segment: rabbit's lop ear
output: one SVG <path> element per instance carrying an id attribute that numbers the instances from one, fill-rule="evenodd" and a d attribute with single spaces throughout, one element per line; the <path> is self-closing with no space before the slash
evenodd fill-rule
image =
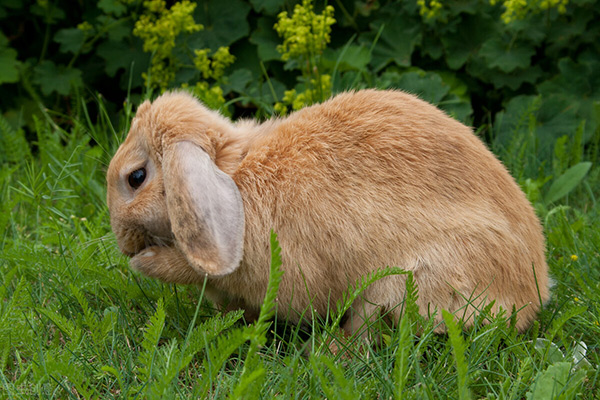
<path id="1" fill-rule="evenodd" d="M 163 161 L 164 184 L 169 218 L 177 244 L 193 268 L 200 273 L 217 276 L 229 274 L 238 268 L 242 258 L 244 229 L 244 213 L 242 199 L 235 182 L 226 174 L 218 169 L 208 154 L 200 147 L 189 141 L 174 142 L 164 150 Z"/>

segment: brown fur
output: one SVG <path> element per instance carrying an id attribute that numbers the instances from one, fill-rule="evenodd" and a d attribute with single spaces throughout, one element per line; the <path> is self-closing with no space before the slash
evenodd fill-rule
<path id="1" fill-rule="evenodd" d="M 542 228 L 529 202 L 507 171 L 471 130 L 426 102 L 399 91 L 364 90 L 339 95 L 322 104 L 308 107 L 285 118 L 260 124 L 244 121 L 233 124 L 184 93 L 168 93 L 141 105 L 128 136 L 111 163 L 107 177 L 111 222 L 122 251 L 134 257 L 131 264 L 149 276 L 175 283 L 202 283 L 204 273 L 191 267 L 171 231 L 169 216 L 178 210 L 166 210 L 163 180 L 177 180 L 176 176 L 162 176 L 161 165 L 164 149 L 174 143 L 187 140 L 202 148 L 235 183 L 243 201 L 245 224 L 242 260 L 237 269 L 225 276 L 208 276 L 214 300 L 221 302 L 231 300 L 253 312 L 260 306 L 266 291 L 269 265 L 269 230 L 277 232 L 281 247 L 284 273 L 278 296 L 279 312 L 294 322 L 311 307 L 322 316 L 360 276 L 389 265 L 412 271 L 419 288 L 419 304 L 422 314 L 433 309 L 454 311 L 472 325 L 475 307 L 496 300 L 493 310 L 519 308 L 517 328 L 526 328 L 550 293 Z M 364 319 L 382 307 L 400 318 L 398 304 L 404 300 L 404 276 L 390 276 L 371 285 L 353 307 L 362 318 L 350 319 L 344 328 L 353 333 L 359 329 Z M 149 175 L 143 186 L 133 193 L 127 185 L 127 175 L 146 162 Z M 475 299 L 470 307 L 465 299 Z"/>

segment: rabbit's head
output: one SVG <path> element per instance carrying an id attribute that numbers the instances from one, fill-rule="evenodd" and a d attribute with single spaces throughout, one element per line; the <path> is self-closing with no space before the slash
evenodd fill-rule
<path id="1" fill-rule="evenodd" d="M 233 161 L 227 148 L 235 141 L 235 127 L 217 113 L 207 109 L 191 96 L 180 92 L 164 94 L 153 102 L 145 102 L 139 107 L 127 137 L 111 161 L 107 174 L 108 193 L 107 200 L 111 218 L 111 224 L 122 252 L 133 258 L 132 263 L 139 265 L 165 247 L 179 250 L 188 262 L 198 273 L 218 276 L 230 273 L 238 267 L 242 257 L 244 218 L 242 199 L 235 183 L 222 169 L 227 169 Z"/>

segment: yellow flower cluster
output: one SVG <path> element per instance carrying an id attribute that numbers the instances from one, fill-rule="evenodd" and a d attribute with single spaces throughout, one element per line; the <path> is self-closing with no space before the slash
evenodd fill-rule
<path id="1" fill-rule="evenodd" d="M 541 11 L 545 11 L 556 8 L 560 14 L 565 13 L 568 0 L 502 0 L 502 3 L 505 8 L 505 10 L 501 17 L 504 23 L 509 23 L 515 20 L 522 19 L 530 13 L 536 13 Z M 500 0 L 489 0 L 492 5 L 496 4 Z"/>
<path id="2" fill-rule="evenodd" d="M 229 53 L 229 47 L 221 47 L 209 58 L 210 49 L 194 50 L 194 67 L 201 72 L 203 79 L 211 79 L 218 81 L 222 79 L 224 75 L 224 70 L 235 61 L 235 57 Z M 223 107 L 225 103 L 222 88 L 217 84 L 211 86 L 205 81 L 197 83 L 191 90 L 198 98 L 202 100 L 204 104 L 213 109 L 221 109 L 221 112 L 228 113 Z"/>
<path id="3" fill-rule="evenodd" d="M 282 60 L 286 61 L 292 58 L 307 56 L 314 56 L 320 54 L 325 48 L 330 41 L 331 26 L 337 21 L 333 18 L 334 10 L 333 6 L 326 6 L 322 14 L 316 15 L 311 0 L 303 0 L 302 4 L 295 5 L 293 14 L 290 18 L 287 12 L 283 12 L 278 15 L 278 22 L 273 26 L 278 34 L 284 39 L 283 43 L 277 47 L 278 51 L 282 54 Z"/>
<path id="4" fill-rule="evenodd" d="M 283 115 L 288 113 L 290 105 L 292 110 L 298 110 L 304 107 L 325 99 L 331 96 L 331 75 L 324 74 L 319 76 L 319 79 L 311 79 L 310 82 L 312 88 L 308 89 L 301 93 L 297 93 L 296 89 L 285 91 L 282 101 L 275 104 L 274 109 L 278 114 Z"/>
<path id="5" fill-rule="evenodd" d="M 211 78 L 215 80 L 221 79 L 224 74 L 224 70 L 235 61 L 235 57 L 229 53 L 229 47 L 220 47 L 212 56 L 212 60 L 208 55 L 210 51 L 209 49 L 195 50 L 194 65 L 202 74 L 204 79 L 208 79 Z"/>
<path id="6" fill-rule="evenodd" d="M 77 29 L 78 29 L 84 32 L 86 35 L 91 33 L 94 29 L 93 25 L 92 25 L 87 21 L 83 21 L 83 22 L 77 25 Z"/>
<path id="7" fill-rule="evenodd" d="M 274 108 L 277 113 L 284 115 L 291 109 L 296 110 L 311 104 L 327 99 L 331 94 L 332 85 L 330 75 L 322 73 L 320 66 L 320 57 L 330 40 L 331 26 L 336 22 L 334 18 L 334 8 L 329 5 L 324 8 L 321 14 L 316 14 L 311 0 L 304 0 L 295 7 L 291 18 L 286 11 L 278 14 L 278 22 L 273 26 L 279 35 L 283 39 L 283 43 L 277 47 L 282 56 L 282 60 L 287 61 L 292 59 L 298 62 L 294 67 L 301 69 L 304 86 L 302 93 L 298 93 L 296 89 L 285 91 L 282 101 L 275 104 Z"/>
<path id="8" fill-rule="evenodd" d="M 151 65 L 149 74 L 144 74 L 144 78 L 150 86 L 155 87 L 166 88 L 169 82 L 174 78 L 177 68 L 172 52 L 177 36 L 183 32 L 191 33 L 203 29 L 202 25 L 195 23 L 192 14 L 197 4 L 184 0 L 174 4 L 171 8 L 167 9 L 165 0 L 149 0 L 144 2 L 145 13 L 136 21 L 133 33 L 144 41 L 144 51 L 153 53 Z"/>
<path id="9" fill-rule="evenodd" d="M 568 4 L 568 0 L 542 0 L 540 3 L 540 9 L 545 10 L 547 10 L 551 8 L 557 8 L 560 14 L 561 13 L 565 13 L 566 11 L 566 5 Z"/>
<path id="10" fill-rule="evenodd" d="M 420 15 L 426 18 L 426 20 L 430 20 L 434 19 L 440 15 L 440 12 L 443 7 L 442 3 L 438 0 L 431 0 L 428 5 L 426 0 L 417 0 L 417 4 L 420 9 Z"/>
<path id="11" fill-rule="evenodd" d="M 143 3 L 147 11 L 135 24 L 133 34 L 144 40 L 144 51 L 151 52 L 156 52 L 157 55 L 165 57 L 169 55 L 175 46 L 175 38 L 182 32 L 195 32 L 204 29 L 202 25 L 196 24 L 192 16 L 196 4 L 185 0 L 179 3 L 175 3 L 170 9 L 166 9 L 166 2 L 163 0 L 150 0 Z"/>
<path id="12" fill-rule="evenodd" d="M 155 88 L 166 89 L 170 83 L 175 79 L 177 68 L 174 63 L 169 60 L 171 59 L 164 59 L 160 60 L 153 58 L 148 72 L 143 72 L 142 77 L 148 86 Z"/>

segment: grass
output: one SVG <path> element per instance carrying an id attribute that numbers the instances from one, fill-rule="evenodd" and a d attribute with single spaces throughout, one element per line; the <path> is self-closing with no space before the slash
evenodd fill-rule
<path id="1" fill-rule="evenodd" d="M 600 218 L 596 205 L 600 184 L 597 151 L 581 147 L 554 155 L 562 159 L 539 160 L 533 143 L 516 139 L 508 147 L 493 146 L 535 204 L 544 223 L 548 242 L 548 260 L 555 283 L 552 298 L 529 331 L 519 335 L 510 325 L 511 315 L 486 315 L 490 324 L 482 324 L 480 318 L 473 329 L 463 333 L 452 317 L 444 314 L 449 335 L 433 334 L 434 326 L 416 313 L 414 303 L 419 288 L 409 288 L 405 304 L 406 316 L 396 329 L 385 329 L 379 346 L 365 346 L 358 338 L 338 343 L 339 353 L 332 354 L 327 343 L 338 338 L 336 314 L 305 331 L 268 314 L 277 288 L 278 260 L 274 250 L 270 291 L 260 319 L 256 324 L 246 324 L 239 312 L 220 315 L 202 297 L 203 288 L 168 285 L 142 277 L 129 269 L 127 259 L 118 252 L 105 205 L 105 168 L 132 116 L 126 108 L 120 128 L 115 130 L 104 112 L 93 123 L 82 105 L 66 118 L 68 129 L 59 128 L 51 119 L 36 122 L 33 152 L 28 148 L 22 132 L 16 132 L 0 120 L 4 143 L 0 179 L 0 223 L 2 239 L 0 258 L 0 398 L 7 398 L 331 398 L 502 399 L 595 398 L 600 391 L 600 255 Z M 560 179 L 570 168 L 587 161 L 594 163 L 585 178 Z M 546 202 L 548 192 L 565 193 L 558 201 Z"/>

